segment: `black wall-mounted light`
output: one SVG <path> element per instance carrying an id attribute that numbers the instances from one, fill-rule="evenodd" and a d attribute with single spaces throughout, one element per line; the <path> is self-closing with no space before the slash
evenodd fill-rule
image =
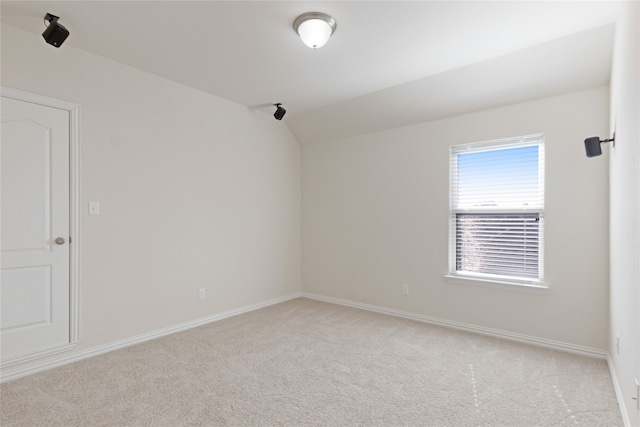
<path id="1" fill-rule="evenodd" d="M 615 141 L 615 133 L 613 137 L 614 138 L 601 140 L 599 137 L 590 137 L 584 140 L 587 157 L 593 157 L 598 156 L 602 154 L 601 145 L 603 143 L 611 142 Z"/>
<path id="2" fill-rule="evenodd" d="M 45 22 L 49 21 L 49 24 L 45 30 L 42 34 L 43 37 L 47 43 L 52 45 L 57 48 L 59 48 L 69 35 L 69 31 L 62 25 L 57 22 L 60 17 L 47 13 L 44 18 Z"/>
<path id="3" fill-rule="evenodd" d="M 282 103 L 278 103 L 273 105 L 277 107 L 277 108 L 274 114 L 274 117 L 278 120 L 282 120 L 282 119 L 286 113 L 286 111 L 282 106 L 281 108 Z"/>

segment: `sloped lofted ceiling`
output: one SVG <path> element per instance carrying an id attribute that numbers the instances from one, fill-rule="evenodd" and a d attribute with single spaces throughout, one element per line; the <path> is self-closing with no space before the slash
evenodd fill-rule
<path id="1" fill-rule="evenodd" d="M 416 123 L 452 115 L 609 84 L 615 18 L 619 7 L 617 1 L 225 1 L 52 1 L 1 1 L 1 23 L 19 27 L 39 37 L 44 29 L 43 16 L 48 12 L 58 16 L 71 34 L 61 49 L 74 46 L 272 115 L 272 103 L 282 102 L 288 111 L 283 121 L 304 145 Z M 291 27 L 296 16 L 309 11 L 325 12 L 337 20 L 337 30 L 325 46 L 315 51 L 304 46 Z"/>

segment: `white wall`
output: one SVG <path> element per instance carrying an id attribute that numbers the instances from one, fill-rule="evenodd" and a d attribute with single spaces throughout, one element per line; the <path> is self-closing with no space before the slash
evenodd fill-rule
<path id="1" fill-rule="evenodd" d="M 58 50 L 44 43 L 42 37 L 2 24 L 2 85 L 80 104 L 80 166 L 81 170 L 80 219 L 80 341 L 77 352 L 185 322 L 300 292 L 300 256 L 301 148 L 284 124 L 265 114 L 65 45 Z M 100 216 L 87 216 L 87 205 L 90 200 L 100 201 Z M 202 302 L 197 299 L 199 287 L 206 287 L 207 297 Z"/>
<path id="2" fill-rule="evenodd" d="M 474 113 L 408 127 L 303 147 L 303 292 L 382 307 L 600 350 L 608 348 L 608 164 L 606 159 L 588 159 L 585 155 L 583 141 L 585 137 L 608 134 L 609 96 L 608 88 L 597 89 Z M 448 268 L 448 202 L 449 146 L 457 144 L 544 132 L 546 139 L 545 275 L 549 290 L 545 295 L 448 283 L 444 277 Z M 410 284 L 410 296 L 401 295 L 402 283 Z"/>
<path id="3" fill-rule="evenodd" d="M 610 149 L 610 248 L 611 324 L 609 350 L 614 371 L 626 409 L 625 414 L 630 425 L 640 426 L 640 417 L 636 402 L 631 398 L 637 394 L 634 378 L 640 379 L 640 2 L 626 2 L 623 7 L 617 27 L 611 88 L 611 134 L 616 133 L 615 147 Z M 620 354 L 618 354 L 615 344 L 616 337 L 620 337 Z"/>

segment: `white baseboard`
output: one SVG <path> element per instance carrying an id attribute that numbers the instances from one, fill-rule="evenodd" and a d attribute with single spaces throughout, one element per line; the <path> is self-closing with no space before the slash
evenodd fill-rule
<path id="1" fill-rule="evenodd" d="M 619 406 L 625 427 L 632 427 L 632 426 L 626 406 L 623 394 L 617 376 L 610 354 L 607 354 L 607 361 L 613 383 L 616 396 Z"/>
<path id="2" fill-rule="evenodd" d="M 58 356 L 39 363 L 32 363 L 27 366 L 8 369 L 3 369 L 0 373 L 0 383 L 13 380 L 50 369 L 68 364 L 140 343 L 200 326 L 252 311 L 300 297 L 302 293 L 294 293 L 282 297 L 276 298 L 240 308 L 188 322 L 161 329 L 126 339 L 87 349 L 76 353 Z"/>
<path id="3" fill-rule="evenodd" d="M 606 351 L 594 348 L 582 346 L 531 336 L 494 329 L 458 322 L 407 312 L 397 310 L 384 307 L 371 305 L 353 301 L 345 300 L 302 292 L 302 296 L 307 298 L 376 312 L 405 318 L 422 322 L 481 334 L 510 340 L 562 351 L 603 359 L 607 359 L 608 355 Z"/>

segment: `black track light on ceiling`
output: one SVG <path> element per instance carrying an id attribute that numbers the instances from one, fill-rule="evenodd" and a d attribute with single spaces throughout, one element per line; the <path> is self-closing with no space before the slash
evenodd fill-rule
<path id="1" fill-rule="evenodd" d="M 599 136 L 586 138 L 584 141 L 586 152 L 587 157 L 593 157 L 598 156 L 602 154 L 601 144 L 609 142 L 615 142 L 615 133 L 612 139 L 608 139 L 600 140 Z"/>
<path id="2" fill-rule="evenodd" d="M 275 119 L 279 120 L 283 120 L 282 119 L 286 113 L 286 110 L 282 107 L 280 106 L 283 104 L 279 103 L 277 103 L 273 105 L 277 107 L 275 112 L 274 115 Z"/>
<path id="3" fill-rule="evenodd" d="M 52 45 L 57 48 L 59 48 L 69 35 L 69 31 L 62 25 L 58 23 L 59 17 L 48 13 L 44 16 L 45 24 L 48 20 L 49 24 L 42 34 L 43 37 L 47 43 Z"/>

